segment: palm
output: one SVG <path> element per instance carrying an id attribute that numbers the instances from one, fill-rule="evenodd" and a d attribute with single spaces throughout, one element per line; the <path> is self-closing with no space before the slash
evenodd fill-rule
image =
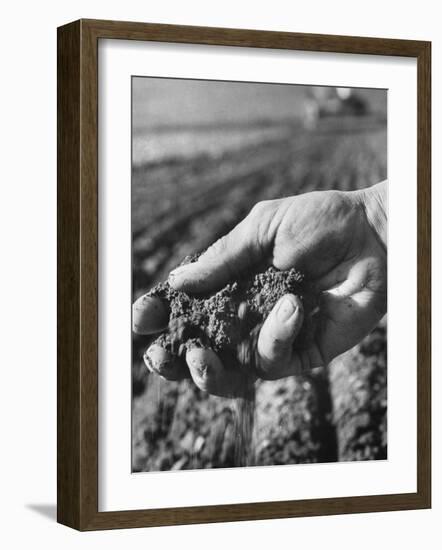
<path id="1" fill-rule="evenodd" d="M 386 292 L 386 253 L 368 223 L 362 209 L 356 208 L 343 193 L 320 193 L 304 201 L 302 196 L 294 198 L 289 202 L 283 200 L 268 204 L 268 220 L 264 215 L 261 228 L 273 220 L 273 228 L 270 232 L 267 225 L 266 234 L 269 239 L 261 241 L 274 266 L 280 269 L 286 269 L 294 266 L 305 272 L 321 293 L 321 323 L 314 342 L 324 363 L 356 344 L 375 326 L 385 312 Z"/>

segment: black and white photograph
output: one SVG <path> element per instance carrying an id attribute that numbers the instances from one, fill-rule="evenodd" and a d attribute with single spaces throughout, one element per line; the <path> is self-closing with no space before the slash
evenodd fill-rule
<path id="1" fill-rule="evenodd" d="M 387 90 L 260 83 L 136 77 L 132 78 L 132 288 L 133 293 L 132 412 L 132 472 L 141 472 L 376 460 L 387 460 Z"/>
<path id="2" fill-rule="evenodd" d="M 245 543 L 254 550 L 268 550 L 279 544 L 331 550 L 439 549 L 441 524 L 442 401 L 435 390 L 442 382 L 442 302 L 441 281 L 442 185 L 442 156 L 434 153 L 442 148 L 442 38 L 436 2 L 396 4 L 374 0 L 366 7 L 347 0 L 304 2 L 160 2 L 24 2 L 4 4 L 2 114 L 2 287 L 2 525 L 0 547 L 10 550 L 44 545 L 45 550 L 157 549 L 225 550 Z"/>

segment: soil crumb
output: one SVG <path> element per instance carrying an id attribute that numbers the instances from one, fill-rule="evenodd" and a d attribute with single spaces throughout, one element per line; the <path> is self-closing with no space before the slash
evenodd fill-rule
<path id="1" fill-rule="evenodd" d="M 170 310 L 169 327 L 154 341 L 182 358 L 188 348 L 195 347 L 211 347 L 220 357 L 225 365 L 233 367 L 246 364 L 253 364 L 252 355 L 256 347 L 257 336 L 264 320 L 278 300 L 285 294 L 290 293 L 300 297 L 304 308 L 304 321 L 301 331 L 294 343 L 294 348 L 301 349 L 309 345 L 316 329 L 319 306 L 318 295 L 313 286 L 306 282 L 303 275 L 295 269 L 283 271 L 270 267 L 265 272 L 257 274 L 248 279 L 244 278 L 228 284 L 215 294 L 203 296 L 191 296 L 183 292 L 174 290 L 167 282 L 160 283 L 149 292 L 147 296 L 156 296 L 167 302 Z M 181 265 L 196 261 L 197 256 L 185 257 Z"/>

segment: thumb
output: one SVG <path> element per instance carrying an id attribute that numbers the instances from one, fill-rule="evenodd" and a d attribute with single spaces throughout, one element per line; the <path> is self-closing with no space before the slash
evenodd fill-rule
<path id="1" fill-rule="evenodd" d="M 263 324 L 258 339 L 257 348 L 259 359 L 259 373 L 260 377 L 270 380 L 277 379 L 294 374 L 299 372 L 299 358 L 293 351 L 293 344 L 303 324 L 304 314 L 301 300 L 296 296 L 292 294 L 286 294 L 278 301 Z"/>
<path id="2" fill-rule="evenodd" d="M 174 289 L 196 294 L 201 294 L 218 290 L 244 273 L 249 271 L 259 263 L 262 255 L 253 232 L 246 218 L 229 233 L 218 240 L 201 255 L 196 262 L 180 266 L 171 272 L 169 276 L 169 283 Z"/>

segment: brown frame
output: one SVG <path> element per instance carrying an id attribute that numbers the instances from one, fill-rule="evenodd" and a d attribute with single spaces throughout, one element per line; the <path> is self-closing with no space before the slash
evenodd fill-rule
<path id="1" fill-rule="evenodd" d="M 58 28 L 58 385 L 58 455 L 58 521 L 79 530 L 90 530 L 278 518 L 427 508 L 431 507 L 431 378 L 430 366 L 431 324 L 430 236 L 431 166 L 431 42 L 417 41 L 184 26 L 95 20 L 79 20 Z M 418 77 L 418 317 L 417 440 L 417 493 L 223 505 L 107 512 L 98 512 L 98 259 L 97 231 L 98 227 L 97 165 L 98 149 L 97 111 L 98 107 L 98 40 L 102 38 L 311 51 L 417 57 Z"/>

